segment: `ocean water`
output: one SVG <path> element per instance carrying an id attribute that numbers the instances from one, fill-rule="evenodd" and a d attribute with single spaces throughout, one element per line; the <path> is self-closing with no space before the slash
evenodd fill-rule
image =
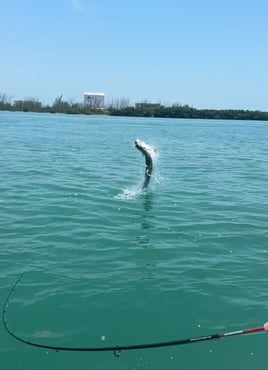
<path id="1" fill-rule="evenodd" d="M 262 325 L 268 318 L 268 123 L 251 121 L 221 121 L 62 115 L 0 112 L 0 307 L 2 311 L 8 294 L 12 291 L 5 308 L 4 319 L 11 332 L 27 341 L 55 346 L 90 347 L 125 345 L 159 342 L 232 331 Z M 68 352 L 37 348 L 18 341 L 8 334 L 2 321 L 0 327 L 0 369 L 267 369 L 268 334 L 260 333 L 171 347 L 125 351 L 118 358 L 111 352 Z M 147 192 L 141 192 L 144 172 L 144 159 L 133 145 L 138 137 L 153 146 L 157 154 L 152 181 Z M 13 287 L 20 275 L 20 281 Z"/>

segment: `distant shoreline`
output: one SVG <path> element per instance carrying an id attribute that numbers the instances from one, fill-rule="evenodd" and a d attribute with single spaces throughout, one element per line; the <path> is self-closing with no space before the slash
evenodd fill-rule
<path id="1" fill-rule="evenodd" d="M 29 99 L 10 102 L 4 94 L 0 95 L 0 111 L 18 111 L 25 112 L 48 113 L 78 114 L 89 115 L 104 115 L 115 116 L 138 117 L 172 118 L 203 119 L 241 120 L 253 120 L 268 121 L 268 112 L 255 110 L 227 109 L 197 109 L 187 105 L 174 104 L 170 106 L 165 106 L 160 104 L 142 103 L 137 104 L 134 106 L 120 106 L 110 105 L 103 109 L 95 108 L 79 103 L 71 103 L 61 100 L 57 100 L 51 105 L 43 105 L 38 99 Z"/>

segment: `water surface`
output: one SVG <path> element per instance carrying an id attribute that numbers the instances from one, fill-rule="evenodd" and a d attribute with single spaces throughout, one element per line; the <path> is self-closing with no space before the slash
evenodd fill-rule
<path id="1" fill-rule="evenodd" d="M 242 121 L 221 121 L 83 116 L 0 112 L 0 166 L 1 170 L 0 193 L 0 303 L 2 308 L 6 297 L 17 278 L 24 271 L 26 272 L 10 298 L 7 313 L 8 324 L 12 331 L 27 340 L 53 345 L 70 346 L 98 346 L 123 345 L 171 340 L 234 330 L 263 324 L 268 318 L 268 288 L 267 284 L 268 232 L 268 126 L 266 122 Z M 16 341 L 6 333 L 1 322 L 0 331 L 0 369 L 263 369 L 267 369 L 267 354 L 268 336 L 264 334 L 234 337 L 222 340 L 175 347 L 124 352 L 116 359 L 112 352 L 98 353 L 66 353 L 34 348 Z M 147 193 L 141 193 L 144 169 L 144 159 L 134 147 L 135 138 L 142 139 L 157 150 L 158 158 L 151 187 Z"/>

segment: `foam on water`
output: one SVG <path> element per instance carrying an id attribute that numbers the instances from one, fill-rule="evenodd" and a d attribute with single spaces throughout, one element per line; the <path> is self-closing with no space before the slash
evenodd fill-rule
<path id="1" fill-rule="evenodd" d="M 115 196 L 114 198 L 116 199 L 123 200 L 133 200 L 137 199 L 140 195 L 144 193 L 141 189 L 131 188 L 125 188 L 127 189 L 123 189 L 123 191 Z"/>

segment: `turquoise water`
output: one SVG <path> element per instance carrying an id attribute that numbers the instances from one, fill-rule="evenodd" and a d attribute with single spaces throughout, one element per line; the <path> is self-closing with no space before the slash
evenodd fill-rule
<path id="1" fill-rule="evenodd" d="M 123 345 L 170 340 L 230 331 L 263 324 L 268 318 L 267 260 L 268 256 L 268 124 L 264 122 L 125 118 L 0 112 L 0 163 L 1 169 L 0 192 L 0 304 L 2 309 L 5 299 L 17 278 L 25 270 L 24 275 L 10 298 L 7 311 L 7 322 L 12 331 L 26 340 L 57 346 L 98 346 Z M 58 352 L 35 348 L 17 341 L 7 334 L 1 322 L 0 329 L 0 369 L 267 369 L 267 356 L 268 336 L 263 333 L 173 347 L 122 352 L 119 359 L 112 352 L 82 353 Z M 135 138 L 142 139 L 156 149 L 158 157 L 150 189 L 146 194 L 141 192 L 144 169 L 144 158 L 133 146 Z"/>

